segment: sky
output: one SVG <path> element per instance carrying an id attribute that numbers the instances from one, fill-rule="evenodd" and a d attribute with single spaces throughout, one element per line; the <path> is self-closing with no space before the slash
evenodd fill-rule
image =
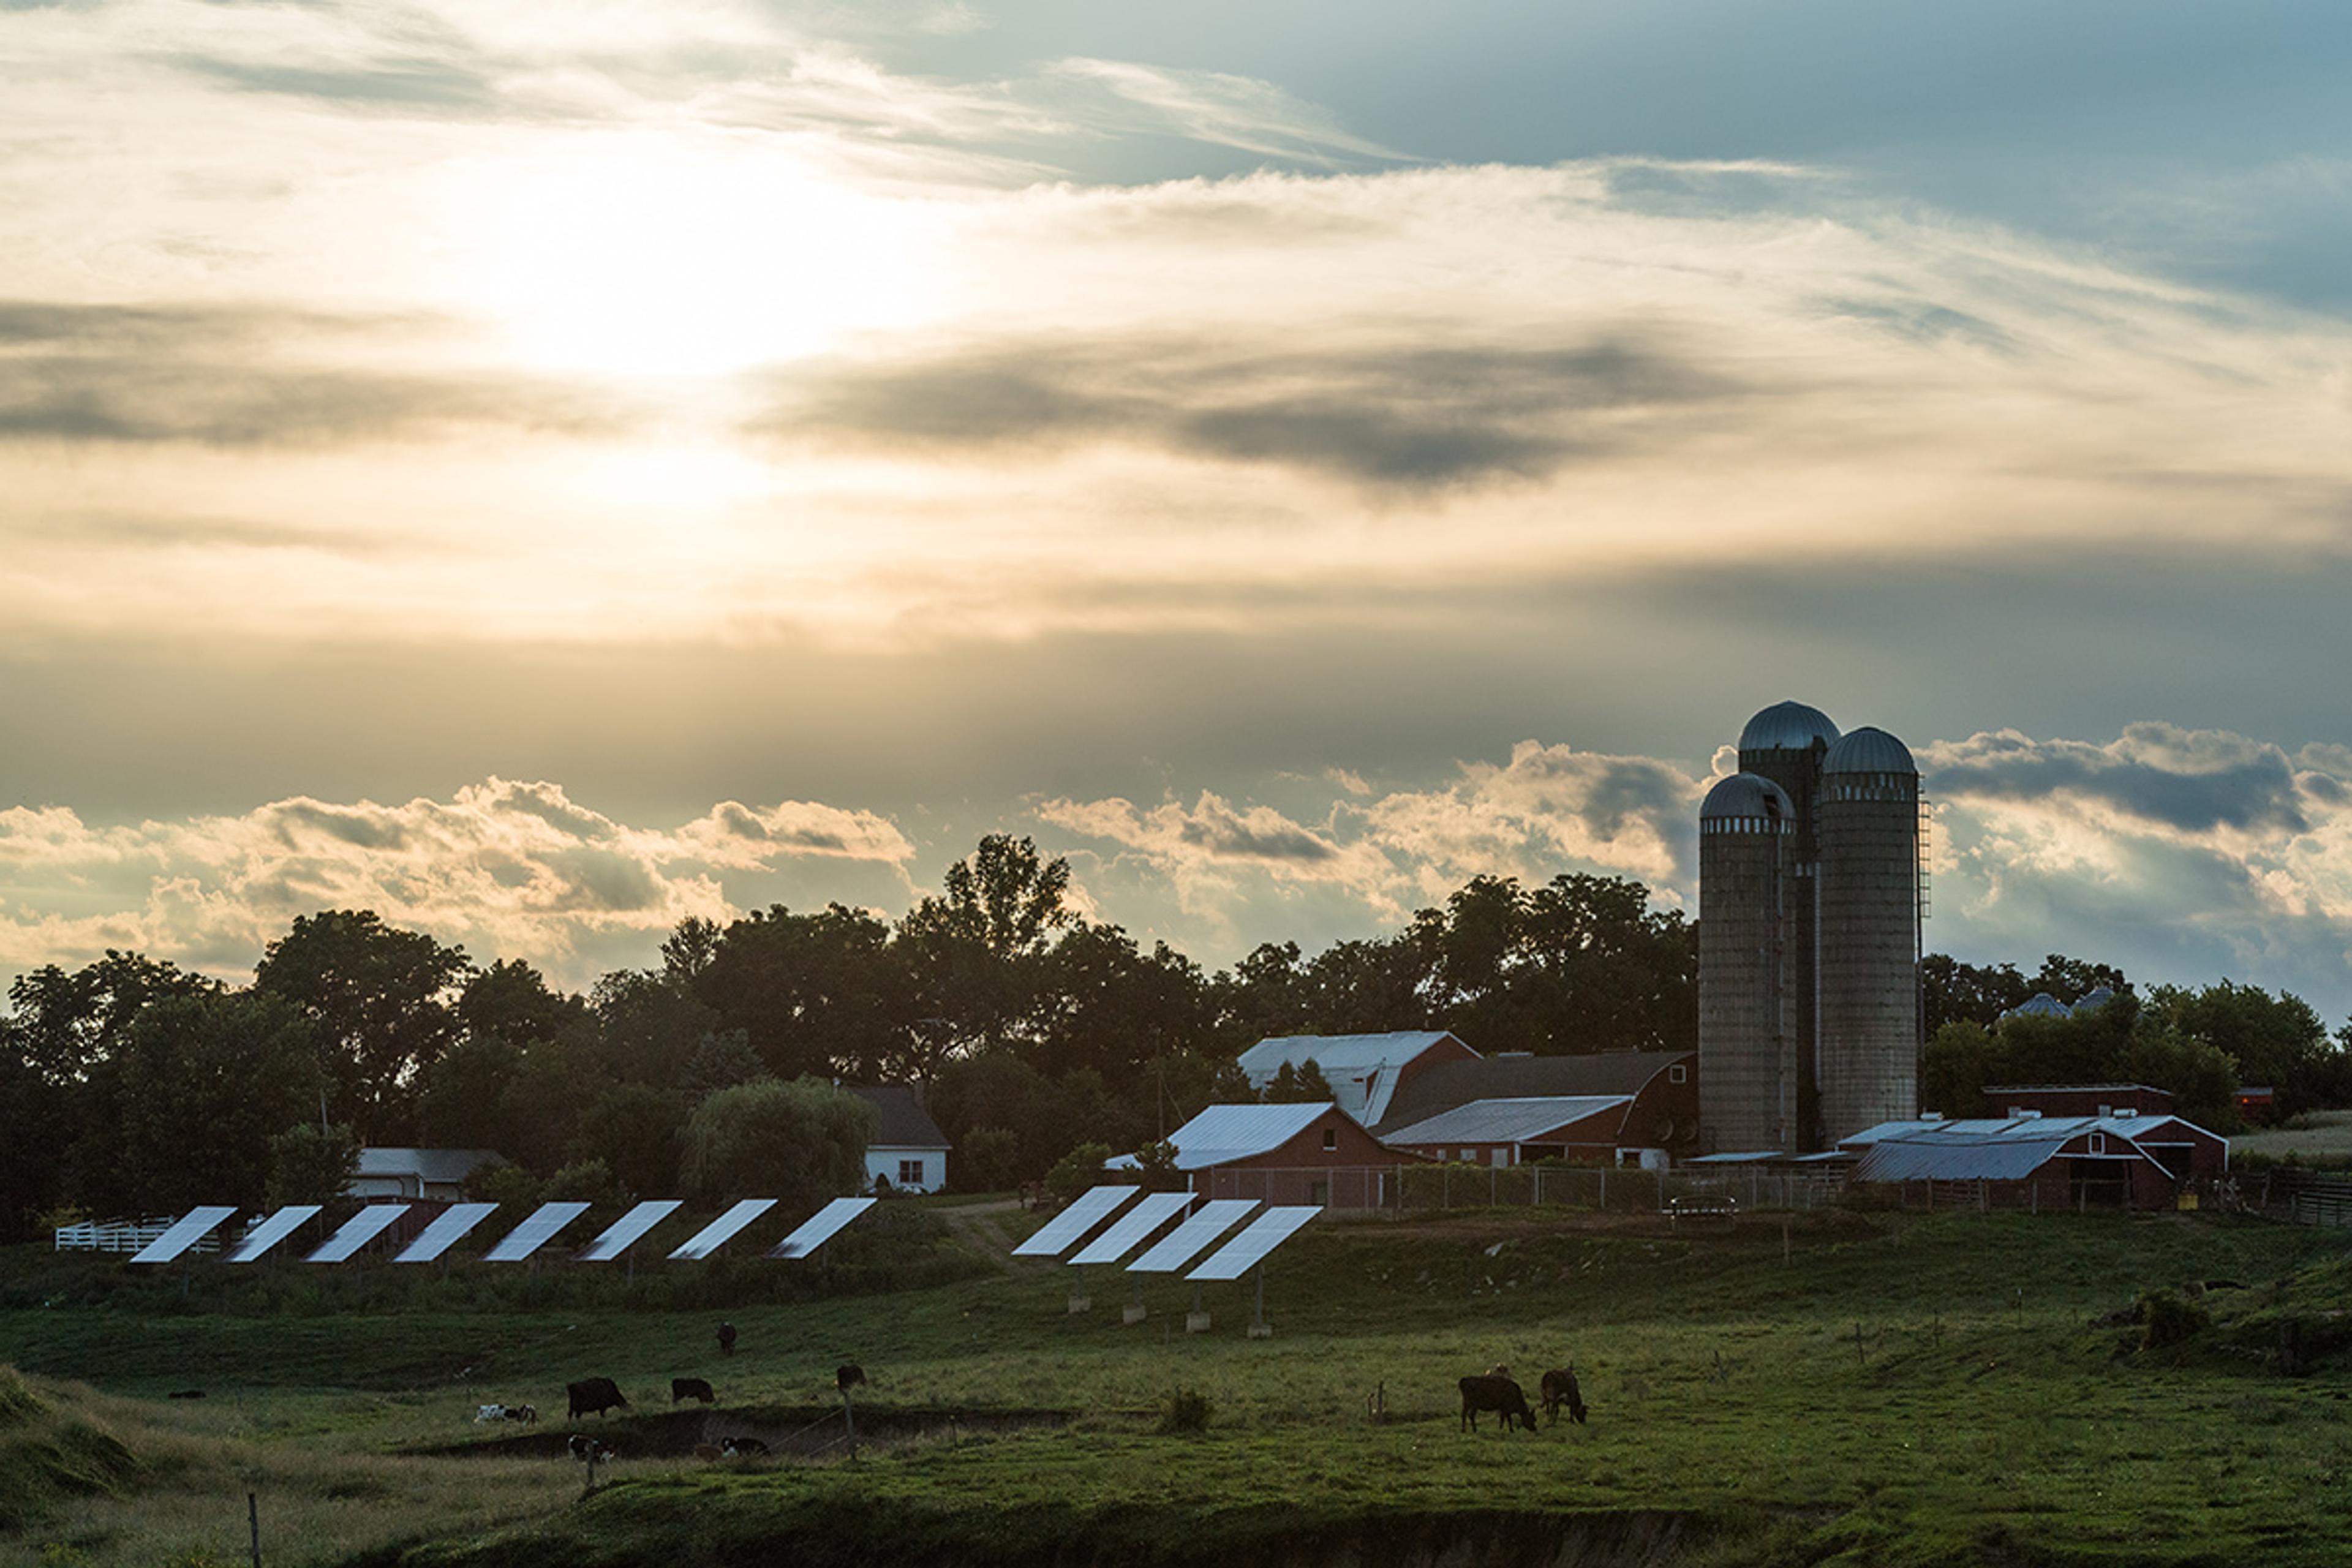
<path id="1" fill-rule="evenodd" d="M 582 4 L 0 0 L 0 975 L 126 947 L 238 977 L 299 913 L 357 906 L 573 984 L 647 961 L 677 920 L 836 900 L 896 915 L 990 831 L 1068 857 L 1085 911 L 1219 968 L 1262 942 L 1380 936 L 1474 875 L 1620 874 L 1696 912 L 1696 807 L 1748 713 L 1789 697 L 1904 738 L 1937 805 L 1928 949 L 2032 969 L 2047 952 L 2117 963 L 2140 980 L 2293 988 L 2339 1024 L 2352 1001 L 2352 16 L 2336 4 L 1511 3 L 586 0 Z"/>

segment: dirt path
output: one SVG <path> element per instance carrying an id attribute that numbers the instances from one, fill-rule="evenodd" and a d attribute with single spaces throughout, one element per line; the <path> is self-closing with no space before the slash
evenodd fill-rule
<path id="1" fill-rule="evenodd" d="M 1017 1198 L 943 1208 L 936 1212 L 961 1239 L 971 1246 L 1001 1272 L 1011 1276 L 1021 1272 L 1010 1253 L 1015 1242 L 1000 1216 L 1017 1215 L 1023 1211 Z"/>

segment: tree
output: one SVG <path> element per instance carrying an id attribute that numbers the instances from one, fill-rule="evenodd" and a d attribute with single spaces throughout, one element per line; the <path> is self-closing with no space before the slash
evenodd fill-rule
<path id="1" fill-rule="evenodd" d="M 714 1011 L 718 1029 L 740 1031 L 769 1073 L 782 1079 L 810 1073 L 881 1079 L 908 1049 L 914 1008 L 910 979 L 887 924 L 868 913 L 835 903 L 814 914 L 795 914 L 780 905 L 734 922 L 718 940 L 694 982 L 694 994 Z"/>
<path id="2" fill-rule="evenodd" d="M 2215 1047 L 2233 1059 L 2240 1082 L 2273 1088 L 2282 1116 L 2340 1101 L 2347 1084 L 2343 1043 L 2330 1038 L 2316 1013 L 2302 999 L 2287 992 L 2274 996 L 2262 988 L 2224 980 L 2199 990 L 2160 985 L 2151 991 L 2146 1008 L 2154 1022 Z"/>
<path id="3" fill-rule="evenodd" d="M 1110 1145 L 1097 1142 L 1085 1142 L 1073 1147 L 1048 1171 L 1044 1180 L 1045 1190 L 1059 1203 L 1066 1204 L 1102 1180 L 1106 1163 L 1113 1156 Z"/>
<path id="4" fill-rule="evenodd" d="M 1030 1035 L 1042 980 L 1041 961 L 1052 935 L 1071 921 L 1066 903 L 1070 874 L 1066 859 L 1042 860 L 1032 839 L 992 834 L 983 838 L 972 856 L 948 868 L 941 895 L 925 898 L 899 923 L 898 943 L 909 969 L 915 1020 L 937 1020 L 931 1027 L 910 1026 L 906 1044 L 908 1075 L 928 1083 L 951 1056 L 1010 1044 Z"/>
<path id="5" fill-rule="evenodd" d="M 101 1213 L 182 1213 L 204 1202 L 261 1208 L 268 1198 L 276 1164 L 273 1138 L 314 1116 L 320 1076 L 311 1025 L 298 1009 L 272 994 L 246 992 L 181 995 L 157 1001 L 143 1008 L 93 1084 L 100 1109 L 84 1132 L 77 1155 L 78 1186 Z"/>
<path id="6" fill-rule="evenodd" d="M 751 1195 L 779 1198 L 786 1207 L 807 1208 L 824 1200 L 858 1192 L 865 1184 L 865 1151 L 874 1133 L 874 1114 L 865 1100 L 818 1079 L 806 1078 L 787 1082 L 768 1078 L 710 1094 L 697 1107 L 686 1127 L 683 1180 L 696 1198 L 715 1205 Z"/>
<path id="7" fill-rule="evenodd" d="M 417 1121 L 410 1091 L 419 1073 L 436 1062 L 457 1038 L 457 1022 L 450 994 L 472 969 L 461 947 L 444 945 L 425 934 L 386 926 L 373 911 L 331 910 L 296 919 L 289 934 L 268 946 L 257 972 L 257 989 L 289 1000 L 310 1017 L 335 1120 L 351 1125 L 365 1143 L 394 1142 L 413 1136 Z"/>
<path id="8" fill-rule="evenodd" d="M 521 960 L 499 961 L 468 979 L 456 1003 L 457 1021 L 463 1034 L 473 1038 L 494 1037 L 519 1047 L 555 1037 L 576 1027 L 587 1006 L 583 998 L 553 991 L 536 969 Z"/>
<path id="9" fill-rule="evenodd" d="M 606 1168 L 621 1190 L 638 1196 L 663 1194 L 675 1190 L 679 1164 L 678 1143 L 687 1115 L 679 1095 L 645 1084 L 619 1084 L 607 1088 L 582 1115 L 572 1146 L 572 1162 L 595 1161 Z"/>
<path id="10" fill-rule="evenodd" d="M 323 1129 L 305 1120 L 271 1138 L 268 1201 L 272 1208 L 299 1204 L 326 1205 L 342 1196 L 358 1173 L 360 1144 L 349 1127 L 332 1126 Z"/>
<path id="11" fill-rule="evenodd" d="M 953 1166 L 958 1186 L 969 1191 L 991 1192 L 1011 1188 L 1023 1178 L 1018 1162 L 1021 1140 L 1011 1129 L 994 1126 L 982 1126 L 972 1129 L 956 1142 Z"/>

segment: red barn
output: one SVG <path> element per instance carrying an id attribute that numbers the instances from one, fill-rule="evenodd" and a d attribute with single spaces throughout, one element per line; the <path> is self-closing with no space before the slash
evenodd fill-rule
<path id="1" fill-rule="evenodd" d="M 1187 1176 L 1188 1189 L 1210 1198 L 1253 1198 L 1268 1205 L 1318 1205 L 1339 1208 L 1378 1207 L 1394 1199 L 1388 1185 L 1400 1156 L 1381 1145 L 1334 1103 L 1211 1105 L 1171 1135 L 1177 1169 Z M 1130 1154 L 1108 1163 L 1111 1170 L 1135 1170 L 1139 1163 Z"/>

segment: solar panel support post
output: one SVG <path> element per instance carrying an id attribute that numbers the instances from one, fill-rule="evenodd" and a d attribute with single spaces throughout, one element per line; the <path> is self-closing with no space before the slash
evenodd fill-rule
<path id="1" fill-rule="evenodd" d="M 1122 1324 L 1129 1325 L 1145 1321 L 1149 1314 L 1141 1294 L 1141 1276 L 1131 1276 L 1131 1300 L 1123 1309 Z"/>
<path id="2" fill-rule="evenodd" d="M 1079 1315 L 1091 1312 L 1091 1299 L 1086 1289 L 1084 1265 L 1076 1267 L 1076 1281 L 1067 1299 L 1067 1315 Z"/>
<path id="3" fill-rule="evenodd" d="M 1255 1281 L 1255 1309 L 1254 1319 L 1247 1330 L 1247 1338 L 1254 1340 L 1272 1338 L 1272 1327 L 1265 1320 L 1264 1267 L 1262 1263 L 1254 1270 Z"/>
<path id="4" fill-rule="evenodd" d="M 1202 1304 L 1202 1288 L 1199 1281 L 1194 1281 L 1192 1307 L 1187 1315 L 1186 1327 L 1188 1333 L 1208 1332 L 1212 1325 L 1211 1314 L 1204 1310 Z"/>

